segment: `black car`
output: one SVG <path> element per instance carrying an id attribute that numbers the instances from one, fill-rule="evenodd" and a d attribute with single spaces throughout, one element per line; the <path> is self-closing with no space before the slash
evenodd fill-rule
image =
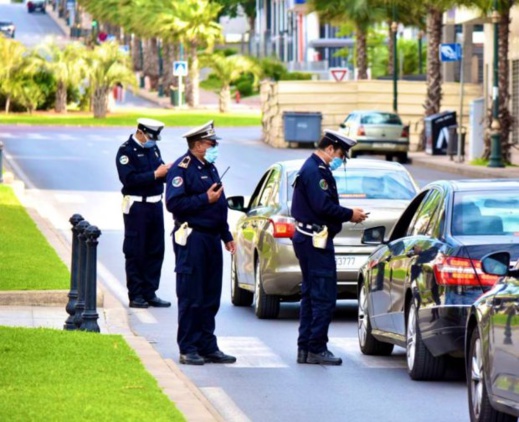
<path id="1" fill-rule="evenodd" d="M 27 0 L 27 5 L 28 13 L 32 13 L 36 11 L 39 11 L 43 13 L 46 13 L 45 7 L 46 3 L 46 0 L 29 0 L 28 2 Z"/>
<path id="2" fill-rule="evenodd" d="M 15 31 L 16 29 L 14 23 L 10 21 L 0 21 L 0 33 L 4 34 L 7 38 L 15 38 Z"/>
<path id="3" fill-rule="evenodd" d="M 481 269 L 481 258 L 494 250 L 508 250 L 514 260 L 519 256 L 519 180 L 462 180 L 458 181 L 440 181 L 429 184 L 415 197 L 392 228 L 389 239 L 384 239 L 385 227 L 373 227 L 364 231 L 363 242 L 367 244 L 380 244 L 361 269 L 359 283 L 358 333 L 361 352 L 370 355 L 389 355 L 395 344 L 406 348 L 408 371 L 411 378 L 418 380 L 443 378 L 447 356 L 463 358 L 466 318 L 473 303 L 497 282 L 498 277 L 484 274 Z"/>
<path id="4" fill-rule="evenodd" d="M 516 421 L 519 416 L 519 268 L 517 264 L 511 269 L 511 254 L 507 251 L 491 253 L 482 259 L 482 268 L 485 273 L 496 276 L 505 276 L 492 289 L 477 300 L 471 308 L 467 323 L 465 349 L 470 417 L 472 422 L 501 422 Z"/>

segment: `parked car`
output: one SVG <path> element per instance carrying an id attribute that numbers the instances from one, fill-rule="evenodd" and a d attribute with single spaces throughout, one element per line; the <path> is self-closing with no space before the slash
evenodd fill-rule
<path id="1" fill-rule="evenodd" d="M 0 21 L 0 33 L 4 34 L 7 38 L 15 38 L 15 32 L 16 28 L 13 22 L 9 21 Z"/>
<path id="2" fill-rule="evenodd" d="M 478 299 L 471 308 L 467 322 L 465 348 L 466 354 L 466 367 L 468 386 L 468 399 L 471 422 L 507 422 L 516 421 L 519 416 L 519 264 L 512 265 L 511 255 L 508 249 L 504 251 L 491 253 L 482 259 L 481 263 L 483 272 L 492 276 L 504 277 L 489 291 Z"/>
<path id="3" fill-rule="evenodd" d="M 403 213 L 394 226 L 387 240 L 383 239 L 388 227 L 375 227 L 364 230 L 362 243 L 379 246 L 372 254 L 362 268 L 359 277 L 358 337 L 361 352 L 368 355 L 390 355 L 395 344 L 406 348 L 408 372 L 411 378 L 417 380 L 438 379 L 443 377 L 447 355 L 463 358 L 466 319 L 470 308 L 477 298 L 496 283 L 498 277 L 482 274 L 481 258 L 490 252 L 506 248 L 515 260 L 519 255 L 519 180 L 462 180 L 433 182 L 424 187 Z"/>
<path id="4" fill-rule="evenodd" d="M 401 118 L 395 113 L 383 111 L 371 110 L 361 110 L 350 113 L 340 125 L 339 131 L 356 140 L 357 144 L 351 149 L 351 156 L 355 157 L 359 155 L 366 154 L 385 155 L 387 161 L 392 161 L 395 156 L 400 163 L 406 163 L 408 160 L 409 144 L 409 126 L 403 124 Z"/>
<path id="5" fill-rule="evenodd" d="M 43 13 L 46 13 L 45 7 L 46 3 L 46 0 L 28 0 L 26 4 L 27 4 L 27 7 L 28 13 L 32 13 L 36 11 L 39 11 Z"/>
<path id="6" fill-rule="evenodd" d="M 296 160 L 274 163 L 262 176 L 246 206 L 243 196 L 228 197 L 230 209 L 243 212 L 233 232 L 238 251 L 233 255 L 231 267 L 231 293 L 232 303 L 237 306 L 249 306 L 254 302 L 255 315 L 259 318 L 277 318 L 281 301 L 296 301 L 300 299 L 300 287 L 302 278 L 298 261 L 295 256 L 291 239 L 295 229 L 294 220 L 290 214 L 291 199 L 293 192 L 292 183 L 305 160 Z M 371 213 L 368 219 L 362 224 L 344 223 L 342 230 L 334 240 L 338 273 L 338 298 L 356 298 L 358 270 L 374 248 L 360 243 L 362 231 L 365 227 L 382 225 L 389 230 L 405 207 L 418 191 L 418 187 L 410 174 L 402 165 L 378 160 L 349 160 L 346 167 L 334 171 L 341 204 L 348 207 L 357 206 Z"/>

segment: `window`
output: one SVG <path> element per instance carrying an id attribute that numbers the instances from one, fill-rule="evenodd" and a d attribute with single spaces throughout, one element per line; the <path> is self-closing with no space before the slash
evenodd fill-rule
<path id="1" fill-rule="evenodd" d="M 272 170 L 267 179 L 262 191 L 259 196 L 259 200 L 257 205 L 261 207 L 267 206 L 271 203 L 276 201 L 278 196 L 280 173 L 280 169 L 276 167 Z"/>
<path id="2" fill-rule="evenodd" d="M 433 188 L 425 197 L 414 216 L 408 229 L 407 236 L 424 235 L 431 235 L 432 227 L 430 223 L 434 216 L 437 209 L 441 201 L 441 193 L 434 189 Z"/>

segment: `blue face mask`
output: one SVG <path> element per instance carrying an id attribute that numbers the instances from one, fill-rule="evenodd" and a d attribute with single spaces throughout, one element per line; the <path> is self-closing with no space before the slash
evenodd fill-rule
<path id="1" fill-rule="evenodd" d="M 156 146 L 156 141 L 151 140 L 147 140 L 143 145 L 144 148 L 154 148 L 152 147 Z"/>
<path id="2" fill-rule="evenodd" d="M 333 171 L 339 168 L 343 161 L 342 159 L 338 157 L 334 157 L 330 163 L 329 165 L 331 170 Z"/>
<path id="3" fill-rule="evenodd" d="M 204 159 L 209 163 L 214 163 L 218 157 L 218 146 L 208 148 L 205 152 Z"/>

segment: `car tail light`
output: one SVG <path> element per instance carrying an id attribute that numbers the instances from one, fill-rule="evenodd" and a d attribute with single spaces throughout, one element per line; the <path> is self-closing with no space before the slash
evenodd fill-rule
<path id="1" fill-rule="evenodd" d="M 365 130 L 363 126 L 360 126 L 358 127 L 357 136 L 364 136 L 366 135 Z"/>
<path id="2" fill-rule="evenodd" d="M 295 232 L 295 220 L 289 217 L 275 216 L 271 216 L 270 220 L 273 230 L 273 238 L 292 238 Z"/>
<path id="3" fill-rule="evenodd" d="M 27 4 L 30 9 L 33 5 L 33 4 L 30 0 Z"/>
<path id="4" fill-rule="evenodd" d="M 498 281 L 499 276 L 488 275 L 483 272 L 481 268 L 481 262 L 478 260 L 472 260 L 467 258 L 451 257 L 441 257 L 434 266 L 434 271 L 437 283 L 441 285 L 472 286 L 492 286 Z"/>
<path id="5" fill-rule="evenodd" d="M 402 131 L 401 136 L 403 138 L 409 138 L 409 126 L 404 126 Z"/>

